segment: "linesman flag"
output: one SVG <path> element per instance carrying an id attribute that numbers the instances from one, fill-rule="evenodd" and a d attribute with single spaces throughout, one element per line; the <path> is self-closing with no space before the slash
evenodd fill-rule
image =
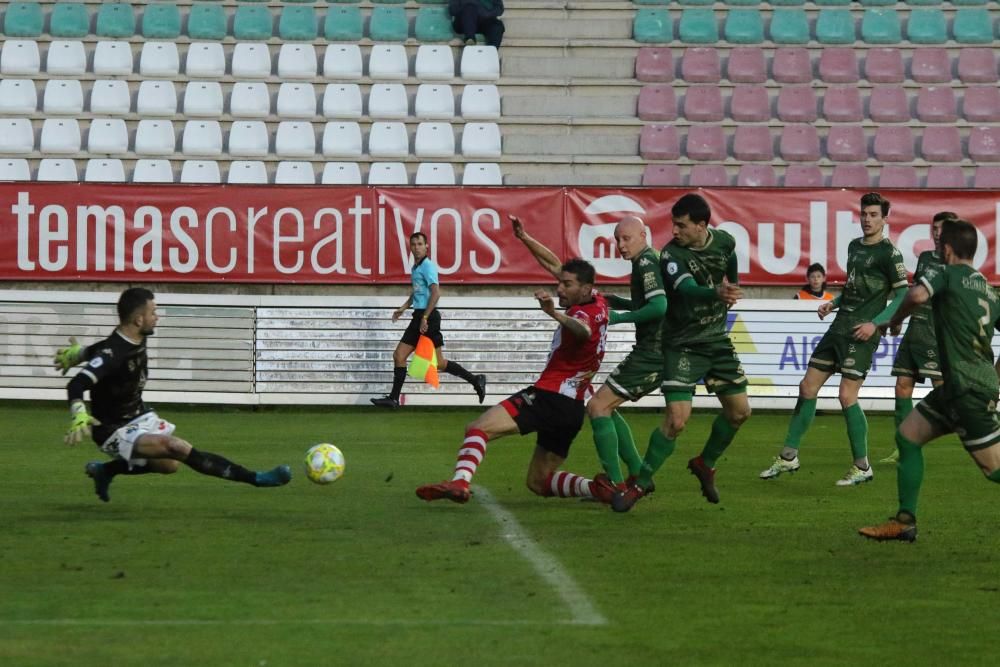
<path id="1" fill-rule="evenodd" d="M 420 335 L 417 345 L 408 367 L 408 376 L 421 380 L 435 388 L 439 388 L 438 363 L 435 348 L 431 339 L 426 336 Z"/>

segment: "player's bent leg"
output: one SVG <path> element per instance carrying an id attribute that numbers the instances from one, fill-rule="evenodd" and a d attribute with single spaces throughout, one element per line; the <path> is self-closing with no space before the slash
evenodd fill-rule
<path id="1" fill-rule="evenodd" d="M 626 398 L 617 395 L 608 384 L 604 384 L 587 404 L 586 409 L 591 421 L 594 443 L 601 466 L 611 484 L 617 485 L 624 483 L 624 476 L 619 461 L 619 442 L 617 429 L 612 414 L 617 407 L 625 402 Z"/>
<path id="2" fill-rule="evenodd" d="M 585 477 L 557 469 L 565 462 L 565 458 L 540 446 L 536 446 L 527 472 L 526 485 L 534 494 L 544 497 L 569 497 L 592 498 L 596 497 L 605 502 L 610 502 L 611 490 Z M 594 488 L 600 486 L 600 491 Z"/>
<path id="3" fill-rule="evenodd" d="M 894 393 L 894 421 L 897 429 L 913 408 L 913 401 L 912 397 L 915 386 L 915 378 L 911 375 L 898 374 L 896 378 Z M 879 464 L 894 464 L 898 462 L 899 454 L 895 448 L 889 455 L 879 460 Z M 911 371 L 894 368 L 893 373 L 908 373 Z"/>
<path id="4" fill-rule="evenodd" d="M 708 502 L 715 504 L 720 500 L 718 491 L 715 485 L 716 463 L 733 440 L 739 427 L 750 417 L 751 410 L 745 389 L 718 395 L 724 411 L 714 421 L 710 435 L 701 453 L 688 461 L 687 468 L 699 481 L 702 494 Z"/>
<path id="5" fill-rule="evenodd" d="M 138 438 L 133 451 L 141 458 L 154 459 L 170 459 L 181 462 L 190 468 L 202 474 L 261 487 L 273 487 L 286 485 L 291 479 L 290 466 L 280 465 L 268 471 L 256 472 L 239 465 L 224 457 L 213 453 L 197 450 L 184 440 L 174 436 L 144 434 Z"/>
<path id="6" fill-rule="evenodd" d="M 483 374 L 473 374 L 458 363 L 447 359 L 445 355 L 443 347 L 435 347 L 435 351 L 438 361 L 438 370 L 457 377 L 466 381 L 472 386 L 478 397 L 480 405 L 482 404 L 486 395 L 486 383 L 487 377 Z"/>

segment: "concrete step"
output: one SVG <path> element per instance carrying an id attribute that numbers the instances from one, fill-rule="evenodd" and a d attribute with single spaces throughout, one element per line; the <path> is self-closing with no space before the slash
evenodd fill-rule
<path id="1" fill-rule="evenodd" d="M 545 90 L 529 89 L 522 89 L 518 92 L 508 89 L 503 90 L 502 109 L 505 119 L 520 116 L 565 116 L 573 118 L 634 118 L 636 114 L 639 89 L 635 87 L 585 87 L 565 86 Z"/>
<path id="2" fill-rule="evenodd" d="M 524 156 L 574 156 L 585 152 L 590 155 L 638 158 L 639 128 L 627 126 L 609 126 L 533 125 L 509 129 L 504 135 L 503 150 L 505 157 Z"/>
<path id="3" fill-rule="evenodd" d="M 633 80 L 637 46 L 519 46 L 511 49 L 502 47 L 501 66 L 503 77 L 543 78 L 548 79 L 579 79 L 592 78 Z"/>

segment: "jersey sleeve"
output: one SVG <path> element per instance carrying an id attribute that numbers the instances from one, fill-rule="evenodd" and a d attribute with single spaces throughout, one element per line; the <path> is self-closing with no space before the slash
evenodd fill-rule
<path id="1" fill-rule="evenodd" d="M 98 345 L 94 345 L 87 348 L 87 356 L 90 358 L 78 373 L 86 376 L 95 384 L 106 376 L 113 372 L 122 362 L 121 355 L 115 355 L 114 350 L 108 346 L 101 347 Z"/>
<path id="2" fill-rule="evenodd" d="M 687 270 L 686 265 L 681 262 L 676 258 L 671 256 L 665 248 L 661 255 L 660 265 L 662 270 L 661 273 L 662 280 L 665 287 L 675 292 L 678 287 L 685 279 L 694 277 Z"/>
<path id="3" fill-rule="evenodd" d="M 438 269 L 435 263 L 428 259 L 426 262 L 425 276 L 428 287 L 433 284 L 439 284 Z"/>
<path id="4" fill-rule="evenodd" d="M 593 332 L 595 320 L 599 318 L 599 311 L 595 305 L 595 309 L 589 309 L 584 306 L 577 305 L 570 308 L 566 311 L 566 315 L 583 323 L 587 327 L 589 331 Z"/>
<path id="5" fill-rule="evenodd" d="M 908 286 L 908 276 L 902 254 L 897 248 L 893 247 L 891 254 L 887 255 L 885 268 L 887 277 L 893 289 Z"/>
<path id="6" fill-rule="evenodd" d="M 932 266 L 926 268 L 919 281 L 928 291 L 932 298 L 939 293 L 947 290 L 948 278 L 948 273 L 941 267 Z"/>
<path id="7" fill-rule="evenodd" d="M 644 297 L 647 301 L 657 296 L 665 296 L 666 294 L 664 282 L 662 274 L 656 262 L 649 262 L 642 270 L 642 281 Z"/>

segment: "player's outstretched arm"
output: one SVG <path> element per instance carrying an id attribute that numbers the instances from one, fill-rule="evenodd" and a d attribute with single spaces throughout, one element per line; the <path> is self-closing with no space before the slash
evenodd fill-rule
<path id="1" fill-rule="evenodd" d="M 59 370 L 62 375 L 66 375 L 69 370 L 84 360 L 84 349 L 77 341 L 75 337 L 70 337 L 68 347 L 58 349 L 54 356 L 53 364 L 56 370 Z"/>
<path id="2" fill-rule="evenodd" d="M 604 294 L 605 298 L 611 308 L 618 310 L 623 310 L 628 311 L 633 309 L 633 305 L 631 299 L 611 294 Z"/>
<path id="3" fill-rule="evenodd" d="M 557 321 L 563 327 L 579 340 L 585 340 L 589 339 L 592 333 L 588 325 L 580 320 L 569 316 L 556 310 L 555 303 L 551 295 L 544 290 L 536 290 L 535 297 L 539 302 L 541 309 L 548 315 Z"/>
<path id="4" fill-rule="evenodd" d="M 522 241 L 542 267 L 552 275 L 558 279 L 561 274 L 562 263 L 556 255 L 548 248 L 528 234 L 521 220 L 516 216 L 512 215 L 508 215 L 512 225 L 512 229 L 516 238 Z"/>
<path id="5" fill-rule="evenodd" d="M 613 325 L 624 322 L 631 322 L 637 324 L 660 320 L 665 316 L 668 306 L 666 296 L 659 295 L 652 298 L 640 308 L 623 312 L 611 311 L 609 315 L 609 323 Z"/>
<path id="6" fill-rule="evenodd" d="M 64 442 L 68 445 L 73 446 L 90 437 L 92 425 L 100 425 L 99 421 L 88 413 L 85 403 L 81 400 L 73 400 L 70 405 L 71 423 L 64 438 Z"/>

